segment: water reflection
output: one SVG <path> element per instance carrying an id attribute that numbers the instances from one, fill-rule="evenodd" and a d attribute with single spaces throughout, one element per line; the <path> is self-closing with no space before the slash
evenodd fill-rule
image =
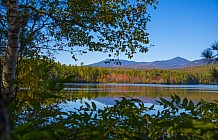
<path id="1" fill-rule="evenodd" d="M 85 98 L 81 98 L 83 99 L 78 99 L 74 101 L 68 101 L 59 105 L 62 109 L 62 111 L 66 111 L 66 112 L 70 111 L 74 111 L 78 110 L 81 106 L 86 107 L 87 107 L 85 103 L 85 102 L 89 104 L 90 105 L 92 105 L 92 101 L 93 102 L 96 104 L 97 108 L 97 109 L 101 109 L 102 110 L 106 107 L 110 107 L 114 105 L 115 105 L 115 100 L 111 98 L 100 98 L 90 99 L 92 100 Z M 153 110 L 151 110 L 150 109 L 149 114 L 157 114 L 158 110 L 163 110 L 163 106 L 155 105 Z M 154 104 L 150 103 L 144 103 L 144 106 L 149 108 L 150 107 Z M 116 100 L 121 100 L 121 98 L 120 98 Z"/>
<path id="2" fill-rule="evenodd" d="M 84 97 L 88 98 L 90 100 L 92 99 L 97 101 L 104 102 L 104 104 L 109 104 L 107 103 L 111 100 L 110 104 L 114 104 L 113 101 L 119 99 L 119 97 L 128 97 L 137 98 L 147 103 L 155 103 L 155 99 L 156 101 L 159 97 L 170 98 L 171 94 L 176 94 L 180 96 L 181 98 L 185 98 L 185 97 L 194 101 L 195 102 L 199 101 L 202 99 L 211 102 L 217 99 L 218 99 L 218 85 L 171 85 L 149 84 L 91 84 L 77 83 L 71 84 L 73 83 L 67 83 L 65 89 L 68 94 L 73 94 L 73 95 L 81 98 Z"/>
<path id="3" fill-rule="evenodd" d="M 115 99 L 120 101 L 123 97 L 139 99 L 143 102 L 146 107 L 150 107 L 151 105 L 155 104 L 155 110 L 148 112 L 151 114 L 156 114 L 158 110 L 162 110 L 164 106 L 159 106 L 156 100 L 159 100 L 160 97 L 170 100 L 171 95 L 176 94 L 181 97 L 181 99 L 185 98 L 185 97 L 192 101 L 196 103 L 202 99 L 209 102 L 213 102 L 214 100 L 218 99 L 218 85 L 171 85 L 149 84 L 92 84 L 76 83 L 72 84 L 66 84 L 65 91 L 66 98 L 70 97 L 66 102 L 61 104 L 63 110 L 68 111 L 73 111 L 71 110 L 79 109 L 82 105 L 86 106 L 85 101 L 91 105 L 91 101 L 95 103 L 98 109 L 103 109 L 107 106 L 111 106 L 115 105 Z M 73 96 L 77 100 L 70 100 Z"/>

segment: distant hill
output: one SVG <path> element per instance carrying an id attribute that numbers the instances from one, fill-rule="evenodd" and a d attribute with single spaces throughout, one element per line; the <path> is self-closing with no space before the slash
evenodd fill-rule
<path id="1" fill-rule="evenodd" d="M 175 57 L 175 58 L 167 60 L 158 61 L 150 62 L 139 62 L 124 60 L 115 60 L 110 62 L 110 60 L 108 59 L 95 63 L 94 63 L 89 66 L 104 67 L 111 67 L 116 68 L 114 67 L 121 68 L 131 68 L 146 69 L 150 69 L 154 68 L 161 69 L 166 69 L 181 68 L 186 67 L 199 66 L 204 65 L 208 63 L 208 60 L 204 59 L 197 60 L 191 61 L 188 60 L 180 57 Z"/>
<path id="2" fill-rule="evenodd" d="M 121 98 L 119 97 L 113 96 L 115 97 L 98 97 L 93 99 L 94 101 L 98 101 L 98 102 L 109 106 L 114 105 L 115 105 L 116 101 L 115 103 L 115 100 L 121 101 Z M 157 104 L 158 103 L 154 100 L 157 100 L 157 98 L 155 99 L 148 97 L 133 97 L 136 99 L 140 99 L 142 102 L 147 103 Z"/>

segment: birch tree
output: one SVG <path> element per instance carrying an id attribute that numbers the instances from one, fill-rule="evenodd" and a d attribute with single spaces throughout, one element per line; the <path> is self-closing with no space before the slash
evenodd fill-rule
<path id="1" fill-rule="evenodd" d="M 3 66 L 1 83 L 0 102 L 0 110 L 1 108 L 0 115 L 1 115 L 0 120 L 1 127 L 0 128 L 0 139 L 10 139 L 9 132 L 10 134 L 9 117 L 7 107 L 7 105 L 13 97 L 14 95 L 14 85 L 10 83 L 12 82 L 12 81 L 15 77 L 16 64 L 18 56 L 19 46 L 19 34 L 20 20 L 18 6 L 18 1 L 16 0 L 10 0 L 3 2 L 2 0 L 1 5 L 2 3 L 1 7 L 6 5 L 5 12 L 6 10 L 7 21 L 6 19 L 1 19 L 1 23 L 2 23 L 6 22 L 7 28 L 8 26 L 7 33 L 7 44 Z M 5 24 L 0 25 L 3 27 Z M 3 32 L 3 28 L 2 31 L 0 32 Z M 2 14 L 1 17 L 2 18 Z"/>

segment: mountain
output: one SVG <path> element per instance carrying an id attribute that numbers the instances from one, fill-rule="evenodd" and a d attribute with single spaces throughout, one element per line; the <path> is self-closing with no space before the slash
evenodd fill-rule
<path id="1" fill-rule="evenodd" d="M 112 96 L 108 97 L 101 97 L 93 98 L 93 100 L 105 105 L 111 106 L 115 105 L 116 101 L 115 103 L 115 100 L 121 101 L 121 98 L 119 97 L 115 97 L 117 96 L 111 97 Z M 158 103 L 154 100 L 158 100 L 158 98 L 152 99 L 154 98 L 146 97 L 135 97 L 133 98 L 138 99 L 145 103 L 149 103 L 156 104 Z"/>
<path id="2" fill-rule="evenodd" d="M 108 59 L 95 63 L 91 64 L 90 66 L 102 67 L 125 68 L 131 68 L 148 69 L 156 68 L 159 69 L 168 69 L 179 68 L 186 67 L 199 66 L 204 65 L 208 63 L 208 60 L 204 59 L 197 60 L 191 61 L 188 60 L 180 57 L 175 57 L 175 58 L 167 60 L 158 61 L 150 62 L 139 62 L 123 60 L 115 60 L 111 61 Z"/>
<path id="3" fill-rule="evenodd" d="M 150 66 L 153 68 L 167 69 L 172 68 L 177 68 L 181 67 L 185 65 L 187 65 L 191 62 L 183 58 L 179 57 L 175 57 L 175 58 L 169 60 L 157 61 L 151 62 Z"/>
<path id="4" fill-rule="evenodd" d="M 207 59 L 199 59 L 201 60 L 197 60 L 191 61 L 188 65 L 188 67 L 197 66 L 201 66 L 209 63 L 209 60 Z M 216 62 L 210 62 L 211 64 Z"/>

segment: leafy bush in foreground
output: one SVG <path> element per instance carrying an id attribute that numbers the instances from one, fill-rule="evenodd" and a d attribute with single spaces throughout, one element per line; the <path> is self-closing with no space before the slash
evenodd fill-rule
<path id="1" fill-rule="evenodd" d="M 61 111 L 57 104 L 49 104 L 37 107 L 33 105 L 27 106 L 26 111 L 15 112 L 17 117 L 14 122 L 13 139 L 25 140 L 32 139 L 138 139 L 189 139 L 218 139 L 218 100 L 212 103 L 208 103 L 202 100 L 198 103 L 194 103 L 185 98 L 181 99 L 176 95 L 172 95 L 170 101 L 162 98 L 158 101 L 159 105 L 163 107 L 163 110 L 159 110 L 156 114 L 150 114 L 149 111 L 154 110 L 154 104 L 150 107 L 145 107 L 142 101 L 135 99 L 122 98 L 121 102 L 117 100 L 115 105 L 111 107 L 107 107 L 103 110 L 97 108 L 95 103 L 93 101 L 91 104 L 87 103 L 74 111 Z"/>

